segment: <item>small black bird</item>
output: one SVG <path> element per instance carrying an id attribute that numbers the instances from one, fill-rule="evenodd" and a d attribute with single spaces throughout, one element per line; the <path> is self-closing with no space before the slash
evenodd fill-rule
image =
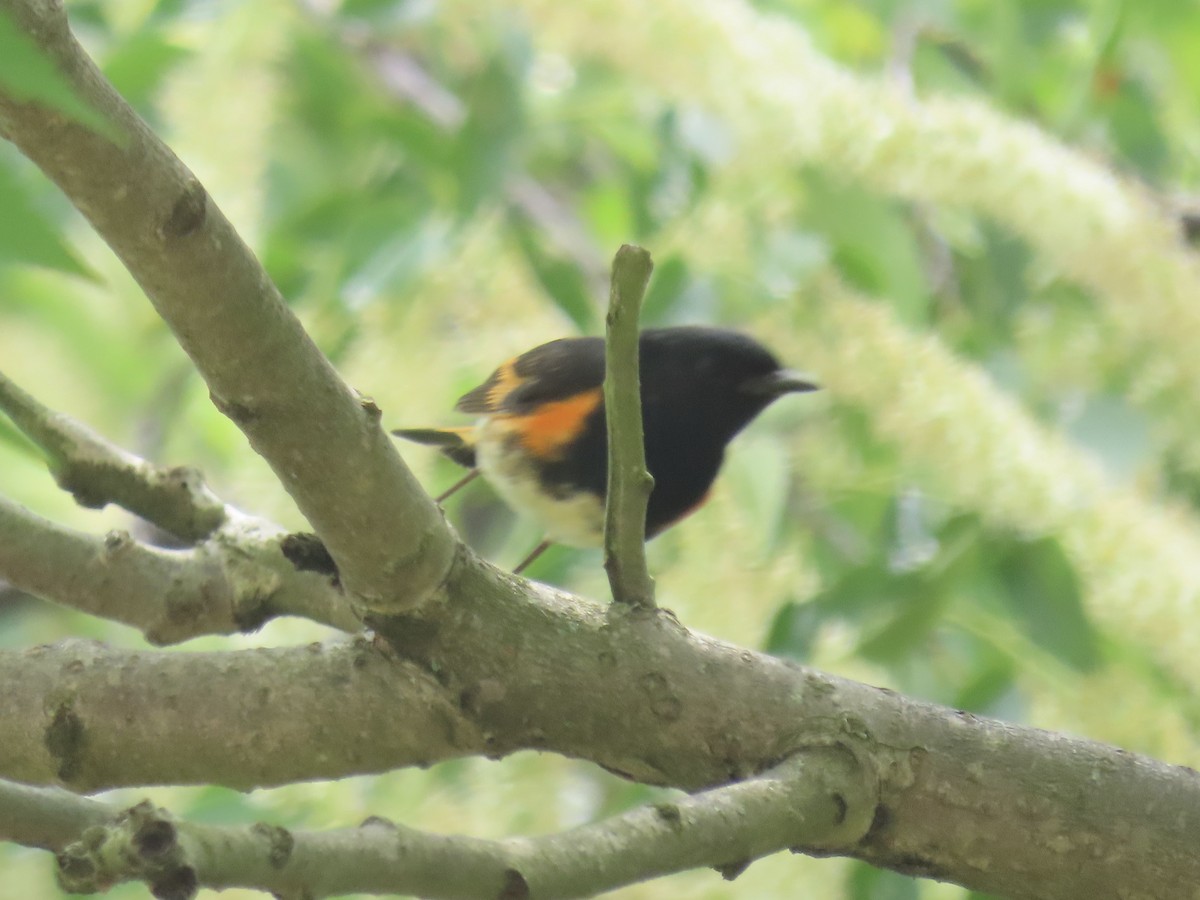
<path id="1" fill-rule="evenodd" d="M 481 385 L 460 398 L 455 409 L 480 416 L 473 426 L 443 429 L 398 429 L 394 435 L 437 447 L 452 460 L 474 471 L 438 499 L 444 499 L 481 472 L 511 506 L 541 522 L 547 538 L 514 570 L 519 572 L 553 541 L 579 547 L 602 546 L 607 474 L 607 433 L 602 386 L 605 369 L 605 342 L 597 336 L 550 341 L 504 363 Z M 731 439 L 773 401 L 785 393 L 815 391 L 818 386 L 805 376 L 782 367 L 772 353 L 749 336 L 718 328 L 689 326 L 646 330 L 639 336 L 640 372 L 646 463 L 654 482 L 646 516 L 646 537 L 651 538 L 697 509 L 705 501 Z"/>

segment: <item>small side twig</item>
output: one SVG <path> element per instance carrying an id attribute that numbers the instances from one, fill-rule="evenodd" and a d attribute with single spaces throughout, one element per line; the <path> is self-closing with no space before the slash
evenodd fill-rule
<path id="1" fill-rule="evenodd" d="M 654 607 L 654 584 L 647 570 L 644 545 L 646 512 L 653 481 L 646 468 L 641 405 L 639 366 L 639 314 L 653 265 L 650 254 L 639 246 L 623 245 L 614 257 L 606 336 L 606 373 L 604 389 L 608 435 L 608 467 L 605 524 L 605 566 L 615 602 L 650 608 Z"/>
<path id="2" fill-rule="evenodd" d="M 57 483 L 85 507 L 101 508 L 111 501 L 190 544 L 207 538 L 228 520 L 228 508 L 204 485 L 200 472 L 188 467 L 159 467 L 111 443 L 76 420 L 47 408 L 0 372 L 0 411 L 8 416 L 16 427 L 44 453 Z"/>

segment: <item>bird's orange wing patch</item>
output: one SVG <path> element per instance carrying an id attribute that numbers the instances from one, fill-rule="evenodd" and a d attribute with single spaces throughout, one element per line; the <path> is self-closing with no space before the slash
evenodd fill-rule
<path id="1" fill-rule="evenodd" d="M 508 395 L 526 380 L 516 373 L 517 358 L 513 358 L 499 366 L 485 382 L 459 399 L 455 409 L 468 413 L 486 414 L 500 412 Z"/>
<path id="2" fill-rule="evenodd" d="M 509 394 L 524 382 L 524 379 L 516 374 L 516 359 L 508 361 L 498 368 L 488 388 L 487 396 L 489 411 L 495 411 L 500 410 Z"/>
<path id="3" fill-rule="evenodd" d="M 602 388 L 594 388 L 565 399 L 544 403 L 531 413 L 512 417 L 510 422 L 524 448 L 541 459 L 554 459 L 583 432 L 588 418 L 599 406 L 603 399 Z"/>

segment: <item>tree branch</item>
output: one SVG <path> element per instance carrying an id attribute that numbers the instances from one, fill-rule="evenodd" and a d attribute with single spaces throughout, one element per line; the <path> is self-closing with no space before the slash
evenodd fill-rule
<path id="1" fill-rule="evenodd" d="M 605 512 L 605 565 L 615 602 L 642 608 L 654 608 L 654 584 L 647 568 L 645 553 L 645 528 L 647 505 L 654 481 L 646 469 L 639 370 L 639 320 L 641 305 L 653 267 L 650 253 L 639 247 L 624 244 L 614 257 L 605 347 L 606 367 L 604 387 L 608 440 L 607 502 Z"/>
<path id="2" fill-rule="evenodd" d="M 79 839 L 86 829 L 105 825 L 113 816 L 115 811 L 110 804 L 81 797 L 59 788 L 35 787 L 0 779 L 0 840 L 14 842 L 24 846 L 56 851 Z"/>
<path id="3" fill-rule="evenodd" d="M 405 656 L 435 671 L 487 734 L 493 754 L 529 746 L 589 759 L 635 780 L 691 790 L 751 775 L 805 745 L 839 743 L 854 747 L 881 777 L 874 826 L 851 854 L 879 865 L 1000 894 L 1063 900 L 1124 889 L 1169 895 L 1181 885 L 1200 883 L 1200 861 L 1193 849 L 1200 836 L 1200 775 L 1106 746 L 970 716 L 824 674 L 686 631 L 667 617 L 633 615 L 626 606 L 596 607 L 543 587 L 524 588 L 499 573 L 463 565 L 446 585 L 451 599 L 435 627 L 406 628 L 404 622 L 381 623 L 390 642 Z M 1146 835 L 1134 848 L 1123 834 Z"/>
<path id="4" fill-rule="evenodd" d="M 139 629 L 151 643 L 168 644 L 203 635 L 248 632 L 279 615 L 298 615 L 351 633 L 362 627 L 341 593 L 323 575 L 299 571 L 282 553 L 283 532 L 243 516 L 233 519 L 215 537 L 189 550 L 172 550 L 147 546 L 120 530 L 101 538 L 60 526 L 0 497 L 0 576 L 28 593 Z"/>
<path id="5" fill-rule="evenodd" d="M 0 372 L 0 408 L 27 437 L 45 453 L 57 483 L 85 507 L 98 508 L 113 502 L 181 539 L 190 543 L 202 540 L 227 521 L 228 514 L 224 504 L 208 489 L 198 471 L 187 467 L 165 468 L 154 465 L 112 444 L 74 419 L 45 407 Z"/>
<path id="6" fill-rule="evenodd" d="M 364 641 L 332 646 L 208 654 L 122 653 L 84 644 L 0 654 L 0 775 L 25 782 L 66 784 L 77 790 L 158 783 L 216 783 L 241 788 L 373 772 L 480 753 L 496 756 L 531 748 L 587 759 L 637 780 L 693 790 L 755 775 L 805 747 L 839 745 L 849 748 L 878 779 L 869 833 L 846 853 L 886 867 L 956 882 L 986 892 L 1054 900 L 1126 892 L 1177 897 L 1180 886 L 1200 883 L 1200 775 L 1103 745 L 985 720 L 833 677 L 685 631 L 666 618 L 631 615 L 628 606 L 597 607 L 543 588 L 531 593 L 502 573 L 470 568 L 454 583 L 446 617 L 434 625 L 411 620 L 388 637 L 417 664 L 397 662 Z M 129 753 L 131 714 L 137 724 L 138 753 Z"/>
<path id="7" fill-rule="evenodd" d="M 0 408 L 48 456 L 59 483 L 86 506 L 101 506 L 111 500 L 183 539 L 202 543 L 188 551 L 163 550 L 138 542 L 125 532 L 114 531 L 102 539 L 58 526 L 0 497 L 0 575 L 25 592 L 139 629 L 154 644 L 174 643 L 202 635 L 251 631 L 278 615 L 297 615 L 353 633 L 361 627 L 342 593 L 325 577 L 302 571 L 284 550 L 287 536 L 277 527 L 229 509 L 204 485 L 198 473 L 188 468 L 162 469 L 112 444 L 69 417 L 46 408 L 0 372 Z"/>
<path id="8" fill-rule="evenodd" d="M 458 700 L 418 667 L 395 660 L 362 639 L 337 645 L 211 653 L 121 652 L 81 640 L 23 651 L 0 651 L 0 735 L 0 777 L 36 784 L 58 784 L 88 792 L 114 786 L 215 783 L 244 790 L 299 781 L 383 771 L 487 752 L 485 738 L 458 706 Z"/>
<path id="9" fill-rule="evenodd" d="M 113 89 L 70 33 L 62 6 L 47 0 L 0 0 L 0 7 L 55 61 L 81 99 L 107 119 L 121 140 L 114 142 L 41 106 L 0 93 L 0 131 L 57 184 L 126 265 L 197 366 L 219 408 L 235 422 L 270 465 L 334 556 L 347 588 L 368 607 L 382 610 L 413 608 L 428 598 L 445 577 L 457 543 L 439 511 L 400 459 L 379 423 L 379 409 L 345 385 L 290 312 L 265 272 L 196 179 Z"/>
<path id="10" fill-rule="evenodd" d="M 851 753 L 837 747 L 812 748 L 760 777 L 670 802 L 639 808 L 600 822 L 542 837 L 493 840 L 428 834 L 372 817 L 359 828 L 325 832 L 293 831 L 262 824 L 249 827 L 217 827 L 181 822 L 146 802 L 124 811 L 55 791 L 0 782 L 0 836 L 28 845 L 59 850 L 61 886 L 72 892 L 97 891 L 124 880 L 219 889 L 234 887 L 256 888 L 282 896 L 322 897 L 357 892 L 411 894 L 433 898 L 494 898 L 514 890 L 513 896 L 579 898 L 670 873 L 710 864 L 732 875 L 755 859 L 786 848 L 806 848 L 825 853 L 852 845 L 869 828 L 873 808 L 868 780 Z"/>

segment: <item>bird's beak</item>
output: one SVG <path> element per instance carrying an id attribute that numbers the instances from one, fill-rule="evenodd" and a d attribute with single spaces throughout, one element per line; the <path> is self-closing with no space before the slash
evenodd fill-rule
<path id="1" fill-rule="evenodd" d="M 807 392 L 819 390 L 820 386 L 809 376 L 793 370 L 780 369 L 767 375 L 752 379 L 743 385 L 743 390 L 754 395 L 763 396 L 774 398 L 786 393 L 799 392 Z"/>

